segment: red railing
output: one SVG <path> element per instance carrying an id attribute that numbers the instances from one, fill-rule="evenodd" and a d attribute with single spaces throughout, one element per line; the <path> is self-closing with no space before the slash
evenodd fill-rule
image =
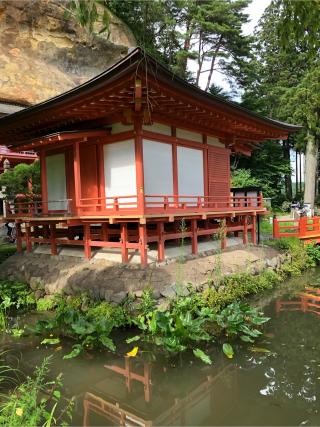
<path id="1" fill-rule="evenodd" d="M 280 219 L 274 218 L 273 223 L 273 238 L 290 237 L 297 237 L 301 239 L 311 239 L 309 240 L 320 238 L 320 217 L 315 216 L 313 217 L 303 217 L 296 219 Z"/>
<path id="2" fill-rule="evenodd" d="M 115 215 L 163 214 L 167 213 L 171 214 L 185 212 L 206 212 L 213 211 L 222 212 L 231 210 L 234 211 L 251 211 L 263 208 L 263 200 L 262 195 L 256 196 L 239 196 L 221 197 L 199 196 L 177 195 L 145 195 L 143 198 L 136 195 L 123 195 L 125 196 L 111 197 L 82 198 L 77 206 L 71 199 L 63 200 L 51 200 L 44 202 L 39 200 L 33 201 L 22 201 L 8 202 L 6 205 L 6 218 L 50 216 L 64 216 Z"/>

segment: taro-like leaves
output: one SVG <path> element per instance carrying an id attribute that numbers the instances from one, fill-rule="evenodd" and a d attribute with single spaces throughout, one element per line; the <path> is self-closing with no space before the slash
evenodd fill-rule
<path id="1" fill-rule="evenodd" d="M 74 332 L 78 335 L 88 335 L 92 334 L 95 330 L 96 329 L 94 324 L 92 322 L 88 322 L 82 318 L 81 318 L 76 322 L 72 323 L 71 326 Z"/>
<path id="2" fill-rule="evenodd" d="M 193 349 L 193 354 L 203 362 L 210 365 L 212 364 L 212 361 L 210 357 L 200 349 L 196 348 L 197 349 Z"/>
<path id="3" fill-rule="evenodd" d="M 64 356 L 63 359 L 70 359 L 76 357 L 81 353 L 83 349 L 82 345 L 78 344 L 72 346 L 73 350 L 69 353 Z"/>
<path id="4" fill-rule="evenodd" d="M 102 336 L 104 335 L 100 336 L 99 335 L 99 340 L 103 346 L 107 348 L 112 351 L 115 351 L 116 349 L 116 347 L 112 340 L 112 339 L 107 336 Z"/>
<path id="5" fill-rule="evenodd" d="M 133 342 L 135 342 L 139 340 L 140 340 L 141 337 L 138 335 L 131 337 L 126 339 L 126 343 L 129 344 Z"/>
<path id="6" fill-rule="evenodd" d="M 42 345 L 54 345 L 60 343 L 60 339 L 58 338 L 45 338 L 47 339 L 43 339 L 41 342 Z"/>
<path id="7" fill-rule="evenodd" d="M 240 338 L 243 342 L 252 343 L 255 341 L 247 335 L 241 335 Z"/>
<path id="8" fill-rule="evenodd" d="M 234 354 L 234 351 L 232 347 L 229 343 L 224 343 L 222 349 L 224 353 L 229 359 L 233 358 Z"/>

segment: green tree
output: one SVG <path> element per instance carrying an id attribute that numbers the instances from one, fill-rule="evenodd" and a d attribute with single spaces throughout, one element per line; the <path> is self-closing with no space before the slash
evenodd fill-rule
<path id="1" fill-rule="evenodd" d="M 107 7 L 127 24 L 133 32 L 140 46 L 153 55 L 171 67 L 172 71 L 184 78 L 199 85 L 200 76 L 206 72 L 207 76 L 206 91 L 211 87 L 213 73 L 216 69 L 227 76 L 235 78 L 240 82 L 243 68 L 250 54 L 250 46 L 251 38 L 243 35 L 241 27 L 248 20 L 248 16 L 243 12 L 251 0 L 165 0 L 161 1 L 129 0 L 122 2 L 118 0 L 106 0 Z M 197 65 L 197 72 L 193 76 L 188 67 L 188 60 L 194 60 Z"/>
<path id="2" fill-rule="evenodd" d="M 307 130 L 306 139 L 306 144 L 305 157 L 306 161 L 304 202 L 314 204 L 314 200 L 316 187 L 316 182 L 318 158 L 320 134 L 320 64 L 319 64 L 306 73 L 300 82 L 295 88 L 291 88 L 282 98 L 282 101 L 288 110 L 288 116 L 291 112 L 293 119 L 303 124 Z"/>
<path id="3" fill-rule="evenodd" d="M 290 165 L 284 160 L 284 156 L 282 146 L 278 143 L 274 141 L 266 141 L 259 146 L 256 150 L 254 150 L 251 157 L 241 156 L 238 160 L 238 168 L 243 169 L 250 169 L 252 177 L 258 180 L 262 188 L 263 194 L 266 197 L 271 197 L 274 205 L 281 205 L 285 197 L 283 191 L 286 174 L 290 173 Z"/>
<path id="4" fill-rule="evenodd" d="M 232 172 L 232 178 L 231 183 L 232 187 L 237 188 L 247 187 L 252 186 L 261 186 L 261 181 L 257 178 L 252 176 L 252 174 L 251 170 L 247 169 L 241 169 L 241 168 Z"/>
<path id="5" fill-rule="evenodd" d="M 297 118 L 293 116 L 295 106 L 290 103 L 290 110 L 285 99 L 290 90 L 296 87 L 304 76 L 306 64 L 308 65 L 308 51 L 306 45 L 302 40 L 298 45 L 292 34 L 287 36 L 287 50 L 282 50 L 280 35 L 278 29 L 282 22 L 282 9 L 279 5 L 281 1 L 274 0 L 266 10 L 261 19 L 255 35 L 254 56 L 248 67 L 245 85 L 246 89 L 242 99 L 242 104 L 248 108 L 270 117 L 297 124 Z M 300 144 L 304 139 L 305 135 L 293 135 L 280 143 L 283 151 L 282 159 L 284 163 L 284 168 L 279 168 L 287 171 L 283 181 L 285 186 L 286 198 L 293 199 L 290 163 L 290 151 L 293 147 L 304 150 L 304 143 Z M 278 165 L 278 159 L 271 154 L 269 162 L 275 161 Z"/>
<path id="6" fill-rule="evenodd" d="M 17 194 L 21 194 L 27 197 L 32 198 L 36 195 L 40 194 L 41 190 L 40 179 L 40 161 L 36 161 L 29 165 L 23 163 L 19 164 L 12 169 L 0 175 L 0 185 L 3 189 L 3 193 L 6 199 L 14 199 Z"/>

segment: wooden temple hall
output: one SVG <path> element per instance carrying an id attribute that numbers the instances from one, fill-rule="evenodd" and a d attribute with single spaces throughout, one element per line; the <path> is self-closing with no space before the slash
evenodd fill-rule
<path id="1" fill-rule="evenodd" d="M 223 229 L 220 245 L 225 246 L 226 234 L 233 233 L 242 236 L 244 244 L 248 242 L 248 234 L 256 243 L 256 218 L 265 213 L 262 194 L 235 196 L 230 193 L 230 155 L 237 152 L 247 156 L 260 144 L 269 139 L 284 140 L 299 127 L 262 117 L 220 97 L 211 95 L 185 82 L 138 48 L 109 69 L 86 83 L 56 97 L 0 119 L 0 143 L 18 152 L 33 150 L 39 155 L 41 166 L 42 193 L 37 200 L 24 200 L 19 198 L 7 204 L 6 217 L 16 221 L 18 251 L 22 249 L 22 242 L 26 243 L 26 250 L 31 251 L 34 244 L 45 243 L 51 245 L 51 254 L 56 254 L 59 245 L 79 245 L 84 247 L 84 257 L 91 258 L 93 248 L 116 248 L 121 254 L 123 263 L 128 262 L 129 253 L 136 252 L 140 254 L 142 266 L 148 263 L 147 252 L 150 245 L 157 248 L 159 262 L 165 259 L 165 242 L 185 238 L 191 239 L 192 253 L 197 254 L 199 237 L 216 235 Z"/>

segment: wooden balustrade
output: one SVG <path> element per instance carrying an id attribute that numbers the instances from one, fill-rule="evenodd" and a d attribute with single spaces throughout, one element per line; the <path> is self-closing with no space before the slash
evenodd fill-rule
<path id="1" fill-rule="evenodd" d="M 126 195 L 114 197 L 82 198 L 76 207 L 71 199 L 61 200 L 51 200 L 47 201 L 37 200 L 30 201 L 20 200 L 13 202 L 7 202 L 6 207 L 6 218 L 52 216 L 87 216 L 100 214 L 107 216 L 117 214 L 135 215 L 148 214 L 161 214 L 168 213 L 173 214 L 181 212 L 205 212 L 216 211 L 220 213 L 228 211 L 241 211 L 245 212 L 263 209 L 263 203 L 262 196 L 255 197 L 251 196 L 240 196 L 220 197 L 185 195 L 145 195 L 144 200 L 143 207 L 139 207 L 139 201 L 137 195 Z"/>
<path id="2" fill-rule="evenodd" d="M 297 237 L 307 242 L 311 241 L 315 241 L 316 243 L 320 243 L 320 217 L 316 216 L 312 217 L 303 217 L 296 219 L 283 219 L 273 218 L 273 238 L 292 237 Z"/>

